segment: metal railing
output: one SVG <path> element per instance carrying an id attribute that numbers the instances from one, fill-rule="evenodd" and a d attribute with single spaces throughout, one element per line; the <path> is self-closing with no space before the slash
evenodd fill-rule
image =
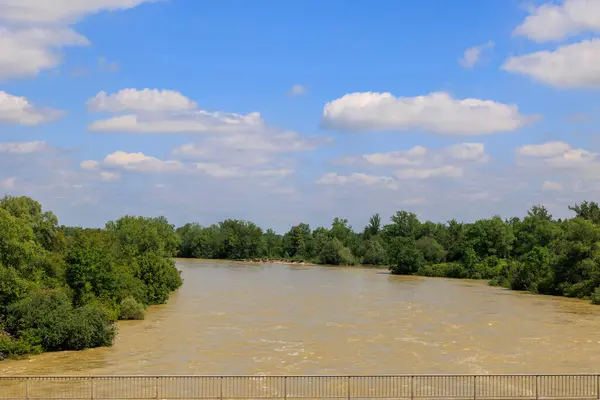
<path id="1" fill-rule="evenodd" d="M 0 377 L 0 400 L 172 400 L 211 399 L 217 400 L 234 399 L 450 399 L 587 399 L 600 400 L 600 374 L 564 374 L 560 375 L 408 375 L 364 376 L 38 376 L 26 376 Z"/>

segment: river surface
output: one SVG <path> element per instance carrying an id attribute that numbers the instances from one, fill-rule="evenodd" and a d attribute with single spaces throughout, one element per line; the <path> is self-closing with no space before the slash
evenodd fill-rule
<path id="1" fill-rule="evenodd" d="M 74 352 L 48 353 L 28 359 L 0 363 L 0 374 L 17 375 L 84 375 L 255 374 L 279 375 L 330 374 L 491 373 L 596 373 L 600 370 L 600 308 L 581 301 L 533 295 L 489 287 L 483 282 L 391 276 L 385 270 L 350 268 L 274 265 L 251 265 L 190 260 L 178 260 L 185 283 L 166 305 L 150 307 L 144 321 L 124 321 L 119 323 L 119 332 L 113 347 Z"/>

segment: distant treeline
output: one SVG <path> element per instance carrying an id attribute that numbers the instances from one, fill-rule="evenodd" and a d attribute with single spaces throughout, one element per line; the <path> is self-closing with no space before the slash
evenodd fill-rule
<path id="1" fill-rule="evenodd" d="M 60 227 L 55 215 L 49 211 L 42 211 L 41 205 L 31 198 L 7 196 L 0 200 L 0 359 L 45 351 L 72 350 L 111 345 L 116 333 L 114 322 L 118 319 L 143 319 L 146 305 L 166 302 L 170 293 L 183 283 L 172 259 L 178 252 L 179 238 L 165 218 L 124 217 L 116 221 L 107 223 L 105 229 L 89 229 Z"/>
<path id="2" fill-rule="evenodd" d="M 412 212 L 398 211 L 384 226 L 379 215 L 375 213 L 361 232 L 355 232 L 345 219 L 335 218 L 329 229 L 319 227 L 313 230 L 306 224 L 295 225 L 282 236 L 269 229 L 264 231 L 252 222 L 231 219 L 206 227 L 191 222 L 175 230 L 181 238 L 179 257 L 212 259 L 301 261 L 333 265 L 385 265 L 395 274 L 459 278 L 486 279 L 492 284 L 516 290 L 526 290 L 536 293 L 589 299 L 596 304 L 600 304 L 600 208 L 597 203 L 586 201 L 568 208 L 576 214 L 574 218 L 556 221 L 543 206 L 533 206 L 522 220 L 516 217 L 505 220 L 497 216 L 468 223 L 462 223 L 452 220 L 446 223 L 422 222 Z"/>

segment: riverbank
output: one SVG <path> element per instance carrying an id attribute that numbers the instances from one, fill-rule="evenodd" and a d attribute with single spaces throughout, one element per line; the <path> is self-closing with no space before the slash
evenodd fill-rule
<path id="1" fill-rule="evenodd" d="M 196 260 L 206 262 L 224 263 L 247 264 L 255 265 L 266 264 L 298 265 L 305 266 L 316 266 L 336 268 L 355 268 L 368 269 L 389 270 L 389 267 L 384 265 L 367 265 L 363 264 L 349 265 L 341 265 L 321 264 L 313 262 L 276 259 L 278 260 L 258 260 L 254 259 L 248 260 L 236 260 L 214 259 L 192 258 L 187 258 L 179 257 L 174 260 Z"/>

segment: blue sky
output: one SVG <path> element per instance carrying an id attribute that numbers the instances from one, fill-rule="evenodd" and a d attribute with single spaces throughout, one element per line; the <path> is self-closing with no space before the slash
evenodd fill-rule
<path id="1" fill-rule="evenodd" d="M 544 204 L 557 216 L 570 215 L 566 205 L 598 196 L 598 91 L 600 79 L 600 3 L 592 0 L 540 1 L 394 1 L 306 0 L 296 1 L 86 0 L 5 0 L 0 3 L 0 192 L 31 196 L 56 213 L 63 224 L 97 226 L 125 214 L 164 215 L 177 225 L 193 220 L 207 225 L 225 218 L 249 219 L 282 232 L 298 222 L 327 226 L 334 216 L 344 216 L 359 229 L 373 212 L 387 217 L 400 208 L 415 212 L 423 219 L 441 220 L 523 215 L 532 204 Z"/>

